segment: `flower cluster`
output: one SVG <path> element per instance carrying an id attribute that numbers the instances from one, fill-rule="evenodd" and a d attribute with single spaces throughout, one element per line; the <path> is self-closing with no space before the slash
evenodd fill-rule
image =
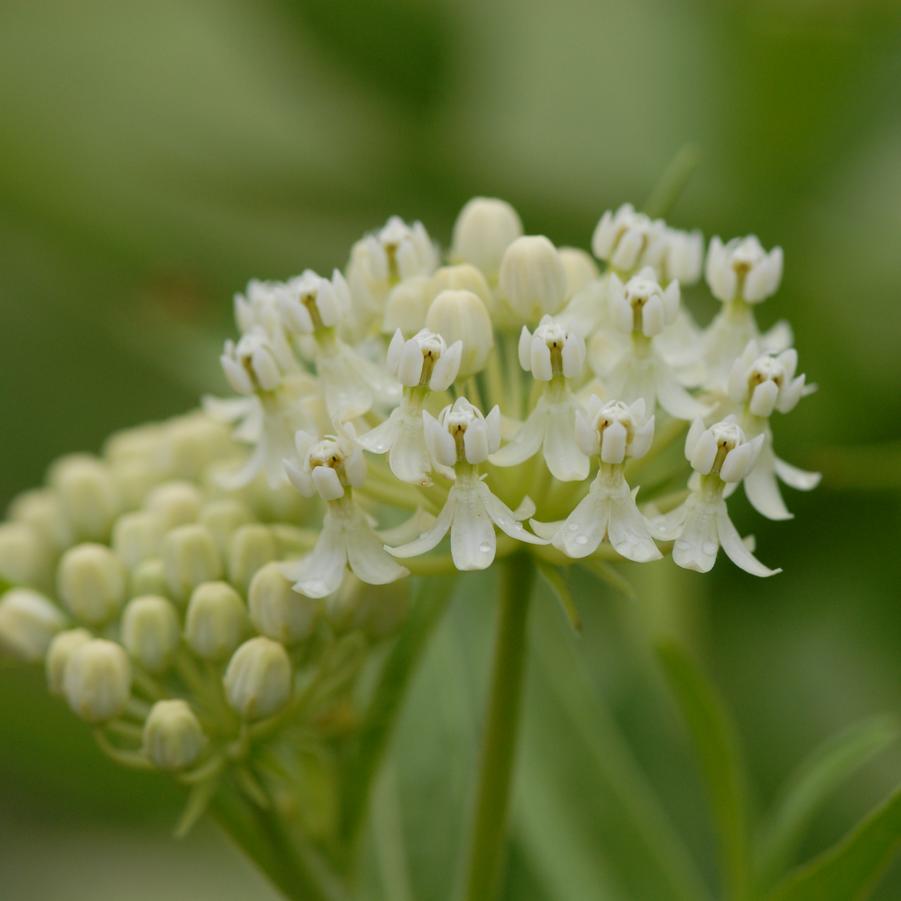
<path id="1" fill-rule="evenodd" d="M 486 569 L 497 558 L 526 552 L 551 565 L 654 561 L 668 554 L 678 567 L 709 571 L 721 548 L 736 565 L 756 576 L 772 576 L 731 522 L 726 502 L 741 483 L 752 506 L 770 520 L 790 517 L 778 483 L 809 491 L 819 480 L 776 456 L 771 418 L 790 412 L 809 391 L 786 324 L 761 333 L 753 311 L 780 287 L 782 251 L 765 251 L 755 236 L 704 245 L 700 233 L 679 231 L 626 205 L 602 215 L 587 251 L 557 247 L 545 236 L 525 235 L 517 211 L 499 199 L 475 198 L 461 210 L 447 253 L 441 253 L 422 225 L 394 219 L 353 246 L 346 269 L 324 277 L 310 270 L 286 281 L 252 282 L 235 300 L 236 340 L 226 342 L 220 361 L 233 398 L 205 397 L 204 411 L 115 435 L 100 456 L 70 456 L 51 467 L 46 486 L 17 498 L 0 530 L 0 646 L 46 665 L 49 687 L 97 730 L 106 752 L 124 762 L 172 771 L 196 786 L 230 772 L 250 795 L 266 791 L 243 765 L 255 744 L 294 728 L 304 740 L 354 730 L 354 690 L 368 646 L 391 633 L 405 616 L 407 575 Z M 700 326 L 681 302 L 682 288 L 701 282 L 702 273 L 719 309 L 706 327 Z"/>

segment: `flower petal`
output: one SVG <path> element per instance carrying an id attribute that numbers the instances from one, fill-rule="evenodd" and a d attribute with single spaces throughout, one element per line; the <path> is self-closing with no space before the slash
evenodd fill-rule
<path id="1" fill-rule="evenodd" d="M 378 585 L 390 583 L 409 574 L 408 570 L 399 564 L 386 552 L 383 541 L 368 523 L 362 512 L 355 508 L 346 526 L 346 549 L 349 567 L 358 578 L 369 584 Z"/>
<path id="2" fill-rule="evenodd" d="M 672 553 L 674 562 L 682 568 L 703 572 L 710 572 L 715 562 L 719 546 L 717 531 L 717 517 L 721 509 L 725 511 L 725 503 L 721 500 L 713 503 L 704 501 L 695 497 L 686 502 L 686 516 L 681 532 L 675 541 Z"/>
<path id="3" fill-rule="evenodd" d="M 754 469 L 745 477 L 744 482 L 745 493 L 754 509 L 770 520 L 788 520 L 793 516 L 787 508 L 781 495 L 777 482 L 772 451 L 767 446 L 762 453 Z"/>
<path id="4" fill-rule="evenodd" d="M 606 533 L 610 510 L 609 498 L 601 488 L 596 479 L 589 489 L 588 493 L 572 511 L 553 537 L 553 545 L 571 558 L 580 558 L 588 556 L 598 548 Z"/>
<path id="5" fill-rule="evenodd" d="M 633 494 L 624 483 L 626 491 L 618 497 L 611 498 L 609 504 L 608 539 L 616 551 L 625 558 L 637 562 L 647 562 L 651 560 L 660 559 L 662 555 L 649 534 L 647 522 L 638 509 Z"/>
<path id="6" fill-rule="evenodd" d="M 775 456 L 774 458 L 775 471 L 780 480 L 796 490 L 809 491 L 817 487 L 821 479 L 821 474 L 800 469 Z"/>
<path id="7" fill-rule="evenodd" d="M 429 529 L 411 541 L 398 547 L 386 547 L 387 552 L 394 556 L 404 558 L 418 556 L 431 550 L 438 545 L 450 529 L 454 516 L 456 486 L 452 486 L 444 507 Z"/>
<path id="8" fill-rule="evenodd" d="M 725 503 L 724 502 L 716 512 L 716 521 L 718 537 L 724 551 L 733 563 L 750 574 L 762 577 L 767 577 L 780 573 L 781 569 L 771 570 L 758 560 L 745 545 L 728 515 Z"/>
<path id="9" fill-rule="evenodd" d="M 485 508 L 481 493 L 478 489 L 480 482 L 469 484 L 457 483 L 453 490 L 455 497 L 455 509 L 451 531 L 451 550 L 454 563 L 458 570 L 463 571 L 485 569 L 493 562 L 496 551 L 496 540 L 494 525 Z"/>
<path id="10" fill-rule="evenodd" d="M 335 592 L 340 586 L 344 573 L 346 558 L 345 536 L 342 522 L 332 511 L 327 510 L 319 538 L 312 552 L 298 561 L 283 564 L 281 568 L 284 576 L 293 582 L 294 590 L 310 598 L 324 597 Z"/>
<path id="11" fill-rule="evenodd" d="M 545 407 L 539 402 L 535 408 L 510 442 L 491 455 L 490 462 L 501 467 L 507 467 L 517 465 L 534 456 L 540 449 L 544 440 L 547 419 Z"/>
<path id="12" fill-rule="evenodd" d="M 544 458 L 552 475 L 560 481 L 581 481 L 588 478 L 590 459 L 582 451 L 576 438 L 576 425 L 575 421 L 576 405 L 571 397 L 564 401 L 548 405 L 543 446 Z"/>
<path id="13" fill-rule="evenodd" d="M 478 481 L 478 488 L 486 511 L 493 522 L 504 532 L 511 537 L 529 543 L 542 545 L 547 543 L 545 539 L 537 537 L 526 530 L 520 521 L 521 518 L 502 502 L 483 481 Z"/>

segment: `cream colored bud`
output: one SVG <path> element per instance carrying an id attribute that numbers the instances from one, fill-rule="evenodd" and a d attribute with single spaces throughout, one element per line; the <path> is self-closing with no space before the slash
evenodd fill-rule
<path id="1" fill-rule="evenodd" d="M 269 563 L 257 572 L 250 585 L 248 602 L 251 621 L 256 629 L 262 634 L 286 645 L 290 645 L 308 638 L 313 632 L 322 607 L 321 601 L 308 598 L 293 590 L 291 580 L 286 579 L 279 564 Z"/>
<path id="2" fill-rule="evenodd" d="M 430 284 L 430 298 L 434 298 L 443 291 L 469 291 L 477 295 L 483 302 L 490 315 L 494 314 L 496 303 L 494 295 L 483 273 L 473 265 L 466 263 L 439 268 L 432 277 Z"/>
<path id="3" fill-rule="evenodd" d="M 81 544 L 64 553 L 57 572 L 57 587 L 60 598 L 75 617 L 89 624 L 98 625 L 111 620 L 118 612 L 125 598 L 126 590 L 126 574 L 125 567 L 113 551 L 102 544 Z"/>
<path id="4" fill-rule="evenodd" d="M 190 766 L 199 758 L 206 744 L 206 738 L 199 720 L 189 705 L 182 699 L 170 699 L 156 702 L 148 714 L 143 731 L 143 753 L 157 769 L 168 771 L 178 771 Z"/>
<path id="5" fill-rule="evenodd" d="M 462 378 L 475 374 L 483 368 L 494 345 L 494 338 L 491 320 L 484 303 L 475 293 L 465 290 L 448 290 L 440 293 L 431 303 L 426 320 L 426 328 L 443 336 L 449 346 L 460 340 L 462 344 L 462 356 L 458 375 Z"/>
<path id="6" fill-rule="evenodd" d="M 64 514 L 77 540 L 96 541 L 106 540 L 120 507 L 116 486 L 109 467 L 95 458 L 84 455 L 76 455 L 59 460 L 50 471 L 50 482 L 58 494 Z"/>
<path id="7" fill-rule="evenodd" d="M 224 582 L 208 582 L 198 586 L 192 594 L 187 609 L 185 627 L 185 639 L 194 652 L 203 659 L 214 661 L 225 659 L 233 652 L 247 632 L 247 614 L 242 598 L 232 586 Z"/>
<path id="8" fill-rule="evenodd" d="M 168 595 L 169 588 L 161 558 L 155 557 L 142 562 L 132 570 L 129 579 L 129 592 L 130 596 L 153 595 Z"/>
<path id="9" fill-rule="evenodd" d="M 164 437 L 165 427 L 156 423 L 152 423 L 117 431 L 110 435 L 104 443 L 103 452 L 104 457 L 111 463 L 138 462 L 149 465 L 160 457 L 160 450 Z"/>
<path id="10" fill-rule="evenodd" d="M 460 212 L 454 226 L 450 257 L 453 261 L 466 262 L 475 265 L 491 278 L 497 275 L 504 252 L 509 245 L 523 233 L 522 223 L 515 209 L 507 202 L 494 198 L 476 197 L 467 202 Z"/>
<path id="11" fill-rule="evenodd" d="M 133 598 L 126 606 L 121 621 L 121 640 L 131 657 L 150 673 L 163 672 L 171 663 L 180 642 L 180 627 L 176 609 L 168 599 L 157 595 L 147 595 Z"/>
<path id="12" fill-rule="evenodd" d="M 50 568 L 51 550 L 42 536 L 32 526 L 19 522 L 0 523 L 0 578 L 12 584 L 39 584 L 46 581 L 47 572 Z"/>
<path id="13" fill-rule="evenodd" d="M 567 297 L 572 297 L 590 283 L 599 277 L 599 270 L 594 260 L 589 253 L 579 248 L 567 247 L 561 247 L 558 252 L 566 273 Z"/>
<path id="14" fill-rule="evenodd" d="M 246 720 L 262 719 L 276 713 L 287 704 L 291 696 L 293 678 L 290 658 L 283 645 L 266 637 L 258 636 L 247 641 L 239 647 L 230 660 L 224 676 L 224 685 L 228 702 L 233 709 Z"/>
<path id="15" fill-rule="evenodd" d="M 525 323 L 536 323 L 545 315 L 552 315 L 562 307 L 567 295 L 567 285 L 566 272 L 558 251 L 545 236 L 524 236 L 513 242 L 507 249 L 502 260 L 500 274 L 500 290 L 513 312 Z"/>
<path id="16" fill-rule="evenodd" d="M 154 468 L 149 467 L 144 461 L 136 460 L 127 460 L 119 462 L 114 462 L 110 464 L 111 475 L 121 502 L 121 508 L 128 510 L 137 508 L 141 506 L 150 492 L 159 482 L 159 472 Z"/>
<path id="17" fill-rule="evenodd" d="M 6 592 L 0 603 L 0 648 L 24 661 L 35 662 L 43 658 L 53 637 L 66 623 L 60 610 L 45 597 L 37 592 L 26 588 L 15 588 Z"/>
<path id="18" fill-rule="evenodd" d="M 197 521 L 203 499 L 200 490 L 192 483 L 181 481 L 173 481 L 161 484 L 149 493 L 145 503 L 146 509 L 157 514 L 166 530 Z"/>
<path id="19" fill-rule="evenodd" d="M 233 533 L 240 527 L 254 521 L 254 517 L 249 508 L 243 503 L 230 497 L 206 503 L 201 509 L 198 519 L 199 523 L 207 528 L 212 536 L 221 555 L 225 557 Z"/>
<path id="20" fill-rule="evenodd" d="M 28 525 L 43 538 L 46 543 L 55 550 L 59 550 L 71 544 L 71 534 L 60 503 L 55 493 L 49 489 L 27 491 L 15 498 L 10 506 L 10 519 Z"/>
<path id="21" fill-rule="evenodd" d="M 113 528 L 112 547 L 115 553 L 129 569 L 133 569 L 145 560 L 157 556 L 165 529 L 158 514 L 148 511 L 134 511 L 118 518 Z"/>
<path id="22" fill-rule="evenodd" d="M 229 545 L 228 560 L 228 572 L 230 581 L 242 591 L 246 592 L 256 572 L 263 566 L 276 558 L 278 553 L 275 539 L 269 528 L 261 524 L 249 524 L 241 527 L 232 535 Z"/>
<path id="23" fill-rule="evenodd" d="M 45 666 L 48 689 L 51 694 L 58 696 L 62 696 L 66 666 L 75 650 L 92 639 L 91 633 L 82 627 L 57 633 L 50 643 L 46 653 Z"/>
<path id="24" fill-rule="evenodd" d="M 197 479 L 209 463 L 227 453 L 229 448 L 229 437 L 227 428 L 223 424 L 213 420 L 202 412 L 195 412 L 172 420 L 166 426 L 162 452 L 163 463 L 166 470 L 176 478 L 185 479 Z"/>
<path id="25" fill-rule="evenodd" d="M 382 329 L 384 334 L 393 334 L 398 328 L 406 336 L 414 334 L 424 326 L 430 301 L 433 296 L 430 279 L 426 276 L 417 276 L 401 282 L 392 288 L 386 300 Z"/>
<path id="26" fill-rule="evenodd" d="M 162 543 L 161 554 L 168 591 L 175 600 L 182 603 L 186 601 L 195 587 L 202 583 L 219 579 L 222 575 L 222 565 L 219 553 L 209 530 L 199 524 L 189 524 L 178 527 L 167 534 Z"/>
<path id="27" fill-rule="evenodd" d="M 91 723 L 101 723 L 121 715 L 127 706 L 131 690 L 131 670 L 128 656 L 123 648 L 114 642 L 102 639 L 93 639 L 78 646 L 72 653 L 64 670 L 63 691 L 70 707 L 79 717 Z"/>

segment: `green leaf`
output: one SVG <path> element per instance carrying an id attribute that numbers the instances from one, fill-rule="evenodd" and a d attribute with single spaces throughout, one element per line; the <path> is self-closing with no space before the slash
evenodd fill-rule
<path id="1" fill-rule="evenodd" d="M 538 572 L 544 582 L 549 588 L 558 601 L 566 619 L 575 633 L 580 634 L 582 630 L 582 620 L 568 584 L 563 574 L 559 568 L 551 564 L 535 559 Z"/>
<path id="2" fill-rule="evenodd" d="M 599 580 L 604 582 L 624 597 L 630 600 L 636 600 L 635 589 L 631 582 L 614 567 L 598 559 L 589 557 L 577 561 L 581 566 Z"/>
<path id="3" fill-rule="evenodd" d="M 850 833 L 836 845 L 790 875 L 768 897 L 769 901 L 856 901 L 867 897 L 881 874 L 901 845 L 901 789 L 897 789 L 889 799 L 867 817 Z"/>
<path id="4" fill-rule="evenodd" d="M 760 834 L 758 846 L 758 884 L 763 888 L 770 888 L 794 856 L 807 827 L 826 798 L 858 769 L 897 739 L 899 732 L 898 720 L 890 716 L 881 716 L 868 719 L 827 740 L 810 755 L 787 781 Z"/>
<path id="5" fill-rule="evenodd" d="M 645 202 L 643 209 L 652 218 L 667 216 L 681 195 L 700 161 L 700 150 L 695 144 L 685 144 L 676 154 L 670 162 Z"/>
<path id="6" fill-rule="evenodd" d="M 672 642 L 666 642 L 657 648 L 664 671 L 692 738 L 698 756 L 721 846 L 722 867 L 727 898 L 748 899 L 750 892 L 746 789 L 745 777 L 736 730 L 719 693 L 700 668 L 685 651 Z"/>

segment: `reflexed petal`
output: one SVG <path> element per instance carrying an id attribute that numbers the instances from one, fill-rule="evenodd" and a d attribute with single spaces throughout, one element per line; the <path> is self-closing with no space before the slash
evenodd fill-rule
<path id="1" fill-rule="evenodd" d="M 688 420 L 708 414 L 709 409 L 691 396 L 680 384 L 676 375 L 669 367 L 662 364 L 658 369 L 656 384 L 657 399 L 661 407 L 673 417 Z"/>
<path id="2" fill-rule="evenodd" d="M 660 559 L 662 555 L 650 536 L 647 522 L 636 506 L 634 495 L 625 485 L 626 491 L 618 497 L 610 499 L 607 530 L 609 542 L 619 554 L 628 559 L 638 562 L 646 562 L 651 560 Z"/>
<path id="3" fill-rule="evenodd" d="M 553 545 L 572 558 L 586 557 L 595 551 L 603 539 L 606 532 L 610 509 L 609 499 L 595 480 L 589 489 L 588 493 L 572 511 L 553 537 Z"/>
<path id="4" fill-rule="evenodd" d="M 415 540 L 422 534 L 432 528 L 436 521 L 436 517 L 419 507 L 413 514 L 401 523 L 391 528 L 379 530 L 379 535 L 386 545 L 400 545 Z"/>
<path id="5" fill-rule="evenodd" d="M 564 520 L 560 520 L 552 522 L 542 522 L 532 518 L 530 521 L 530 525 L 536 535 L 552 543 L 560 529 L 564 524 Z"/>
<path id="6" fill-rule="evenodd" d="M 483 481 L 478 481 L 478 488 L 486 511 L 493 522 L 504 532 L 511 537 L 529 543 L 543 545 L 546 541 L 529 533 L 520 522 L 521 517 L 512 511 L 498 498 L 494 495 Z M 534 503 L 531 510 L 534 512 Z"/>
<path id="7" fill-rule="evenodd" d="M 771 570 L 758 560 L 745 545 L 730 519 L 724 502 L 717 511 L 716 520 L 718 536 L 724 551 L 733 563 L 750 574 L 761 577 L 767 577 L 780 573 L 781 569 Z"/>
<path id="8" fill-rule="evenodd" d="M 774 461 L 776 474 L 784 483 L 797 490 L 810 491 L 817 487 L 821 479 L 821 474 L 800 469 L 775 456 Z"/>
<path id="9" fill-rule="evenodd" d="M 402 407 L 396 407 L 384 422 L 359 437 L 359 444 L 366 450 L 372 453 L 379 454 L 387 453 L 391 448 L 396 440 L 401 428 L 401 421 L 403 416 Z"/>
<path id="10" fill-rule="evenodd" d="M 409 574 L 408 570 L 399 564 L 386 552 L 383 541 L 368 524 L 363 514 L 356 510 L 346 525 L 346 549 L 349 567 L 358 578 L 369 584 L 378 585 L 390 583 Z"/>
<path id="11" fill-rule="evenodd" d="M 542 446 L 547 425 L 547 412 L 540 399 L 536 407 L 511 441 L 490 456 L 490 462 L 501 467 L 507 467 L 517 465 L 534 456 Z"/>
<path id="12" fill-rule="evenodd" d="M 422 418 L 417 412 L 407 412 L 400 417 L 398 430 L 389 454 L 389 465 L 395 476 L 402 481 L 421 484 L 429 484 L 428 474 L 431 468 L 431 462 L 426 444 Z"/>
<path id="13" fill-rule="evenodd" d="M 432 525 L 418 537 L 398 547 L 386 547 L 387 551 L 394 556 L 404 558 L 419 556 L 435 548 L 441 541 L 450 529 L 455 513 L 455 500 L 456 486 L 452 486 L 445 505 Z"/>
<path id="14" fill-rule="evenodd" d="M 576 439 L 575 414 L 575 402 L 571 400 L 548 405 L 543 444 L 544 458 L 553 477 L 561 481 L 581 481 L 588 477 L 590 459 L 582 452 Z"/>
<path id="15" fill-rule="evenodd" d="M 676 538 L 672 552 L 674 562 L 682 568 L 703 572 L 710 572 L 715 562 L 719 545 L 717 530 L 717 518 L 720 510 L 725 511 L 725 503 L 721 501 L 710 503 L 691 497 L 686 503 L 686 516 L 680 535 Z"/>
<path id="16" fill-rule="evenodd" d="M 762 454 L 756 466 L 744 479 L 744 486 L 746 495 L 754 508 L 765 517 L 772 520 L 787 520 L 792 518 L 792 514 L 788 511 L 779 490 L 774 467 L 774 459 L 771 451 L 768 447 Z"/>
<path id="17" fill-rule="evenodd" d="M 481 493 L 478 488 L 478 484 L 457 484 L 454 489 L 455 501 L 455 508 L 451 532 L 451 550 L 454 563 L 458 570 L 463 571 L 485 569 L 493 562 L 496 551 L 496 539 L 493 523 L 484 505 Z"/>
<path id="18" fill-rule="evenodd" d="M 333 593 L 339 588 L 343 578 L 346 559 L 345 538 L 341 521 L 330 510 L 326 512 L 321 533 L 313 551 L 298 561 L 281 565 L 283 575 L 293 582 L 294 590 L 311 598 L 320 598 Z"/>

